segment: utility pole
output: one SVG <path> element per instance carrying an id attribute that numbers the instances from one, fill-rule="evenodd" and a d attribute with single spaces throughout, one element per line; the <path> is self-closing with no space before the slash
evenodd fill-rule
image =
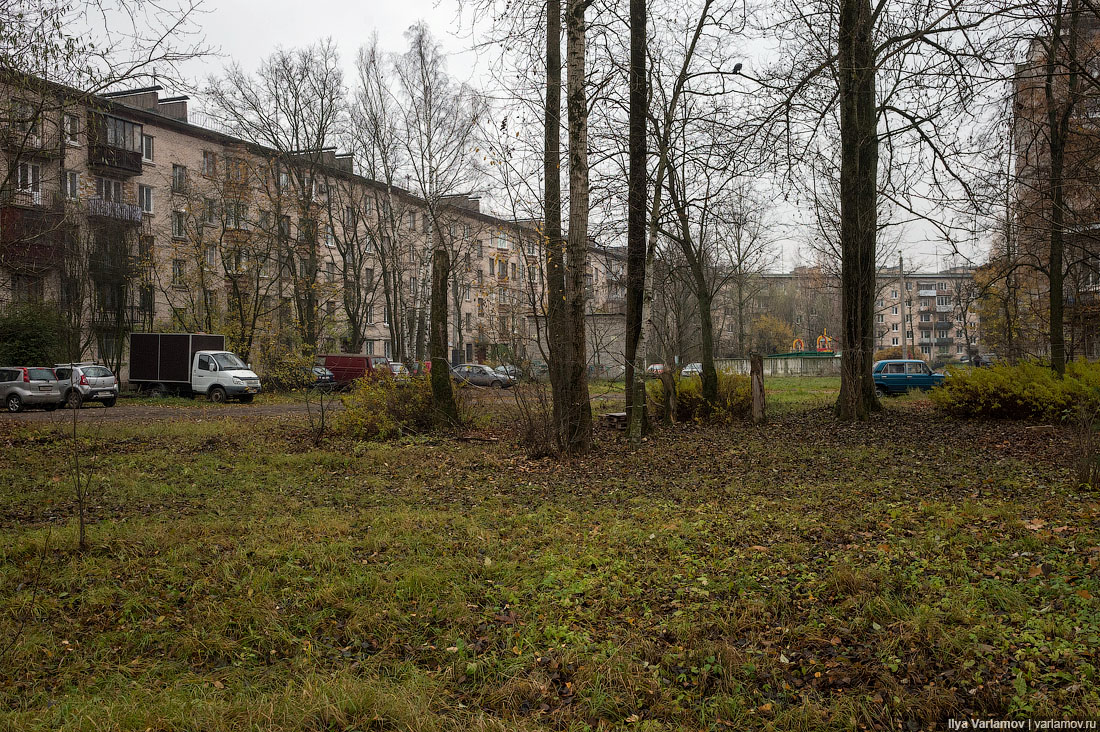
<path id="1" fill-rule="evenodd" d="M 899 293 L 901 302 L 902 326 L 901 338 L 903 353 L 903 358 L 912 358 L 913 356 L 910 352 L 908 344 L 907 333 L 909 318 L 907 302 L 907 295 L 905 287 L 905 276 L 903 262 L 903 256 L 899 251 Z"/>

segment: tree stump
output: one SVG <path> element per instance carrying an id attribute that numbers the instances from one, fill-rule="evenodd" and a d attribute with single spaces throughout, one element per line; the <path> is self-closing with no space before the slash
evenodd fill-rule
<path id="1" fill-rule="evenodd" d="M 759 424 L 764 422 L 766 418 L 765 411 L 765 398 L 763 374 L 763 356 L 758 353 L 752 353 L 750 359 L 750 374 L 752 405 L 752 420 L 754 424 Z"/>

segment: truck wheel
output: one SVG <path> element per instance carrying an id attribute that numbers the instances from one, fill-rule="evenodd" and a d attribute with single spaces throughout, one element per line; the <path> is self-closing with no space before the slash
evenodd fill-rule
<path id="1" fill-rule="evenodd" d="M 65 406 L 72 409 L 78 409 L 82 406 L 83 400 L 82 394 L 77 390 L 73 389 L 66 395 Z"/>
<path id="2" fill-rule="evenodd" d="M 211 402 L 220 404 L 225 402 L 227 397 L 225 390 L 221 387 L 212 387 L 208 393 L 208 397 Z"/>
<path id="3" fill-rule="evenodd" d="M 112 397 L 103 400 L 104 406 L 108 408 L 115 406 L 117 397 Z"/>
<path id="4" fill-rule="evenodd" d="M 248 404 L 253 403 L 254 395 L 250 394 L 245 394 L 240 397 L 239 400 L 242 404 Z"/>
<path id="5" fill-rule="evenodd" d="M 163 397 L 167 395 L 167 390 L 163 385 L 158 383 L 150 387 L 147 392 L 149 396 L 155 398 L 159 398 Z"/>
<path id="6" fill-rule="evenodd" d="M 5 405 L 8 411 L 12 413 L 17 413 L 22 411 L 23 407 L 22 399 L 18 394 L 12 393 L 7 398 L 5 401 Z"/>

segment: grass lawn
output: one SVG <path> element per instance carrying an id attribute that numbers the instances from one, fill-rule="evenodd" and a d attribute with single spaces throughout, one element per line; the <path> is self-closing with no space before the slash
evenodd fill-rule
<path id="1" fill-rule="evenodd" d="M 633 453 L 618 433 L 599 431 L 594 455 L 573 461 L 527 460 L 502 418 L 490 428 L 499 443 L 422 439 L 384 445 L 351 444 L 332 437 L 320 450 L 309 447 L 301 417 L 248 418 L 233 414 L 200 422 L 104 423 L 83 438 L 95 485 L 89 551 L 77 552 L 64 437 L 51 424 L 0 426 L 0 730 L 403 730 L 718 729 L 753 730 L 944 729 L 948 717 L 1100 716 L 1096 653 L 1100 637 L 1100 499 L 1070 486 L 1071 443 L 1059 428 L 942 419 L 923 399 L 894 400 L 867 425 L 837 424 L 827 406 L 836 383 L 771 379 L 773 419 L 767 426 L 665 426 Z"/>

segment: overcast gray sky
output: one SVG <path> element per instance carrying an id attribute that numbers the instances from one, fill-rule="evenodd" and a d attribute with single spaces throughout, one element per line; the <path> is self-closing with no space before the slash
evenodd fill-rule
<path id="1" fill-rule="evenodd" d="M 458 4 L 455 0 L 222 0 L 212 0 L 207 5 L 208 12 L 197 19 L 204 29 L 208 44 L 221 50 L 223 57 L 192 62 L 183 68 L 189 76 L 200 77 L 216 72 L 232 58 L 250 70 L 277 46 L 290 47 L 305 45 L 327 37 L 335 41 L 350 72 L 357 51 L 376 31 L 384 50 L 399 52 L 405 49 L 404 31 L 418 20 L 425 20 L 448 52 L 454 54 L 449 65 L 451 73 L 465 81 L 473 78 L 477 64 L 469 39 L 458 35 Z"/>

